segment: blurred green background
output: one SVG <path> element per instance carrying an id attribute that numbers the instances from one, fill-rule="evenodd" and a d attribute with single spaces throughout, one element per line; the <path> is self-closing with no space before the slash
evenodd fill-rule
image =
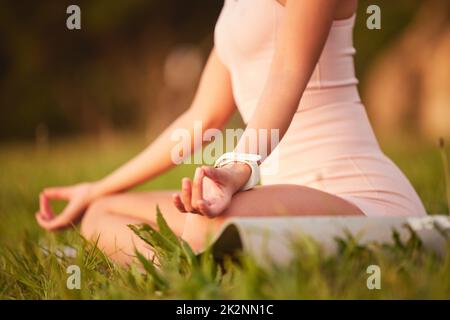
<path id="1" fill-rule="evenodd" d="M 173 87 L 170 82 L 170 66 L 179 67 L 185 61 L 204 62 L 212 45 L 212 31 L 223 2 L 219 0 L 169 0 L 63 1 L 42 0 L 33 2 L 13 1 L 3 1 L 0 13 L 0 127 L 0 141 L 31 140 L 47 132 L 51 139 L 69 135 L 90 134 L 100 134 L 120 130 L 149 130 L 156 133 L 184 109 L 188 107 L 192 93 L 195 88 L 197 69 L 190 70 L 193 86 Z M 391 46 L 416 16 L 422 3 L 436 1 L 397 0 L 393 1 L 360 1 L 358 20 L 355 29 L 355 45 L 358 51 L 356 62 L 357 72 L 364 88 L 366 75 L 377 58 Z M 69 4 L 79 4 L 82 14 L 82 30 L 69 31 L 65 26 L 67 16 L 66 9 Z M 382 11 L 382 30 L 368 30 L 365 25 L 367 17 L 366 11 L 368 4 L 378 4 Z M 171 53 L 180 53 L 170 61 Z"/>

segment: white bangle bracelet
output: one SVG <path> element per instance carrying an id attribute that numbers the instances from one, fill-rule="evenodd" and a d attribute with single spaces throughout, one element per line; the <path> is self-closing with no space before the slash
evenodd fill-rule
<path id="1" fill-rule="evenodd" d="M 217 159 L 213 167 L 219 168 L 225 166 L 226 164 L 238 162 L 245 163 L 250 166 L 251 170 L 251 174 L 248 180 L 245 185 L 241 187 L 240 191 L 245 191 L 251 189 L 256 185 L 257 185 L 260 179 L 260 171 L 258 163 L 261 159 L 261 156 L 256 154 L 240 153 L 230 152 L 224 154 Z"/>

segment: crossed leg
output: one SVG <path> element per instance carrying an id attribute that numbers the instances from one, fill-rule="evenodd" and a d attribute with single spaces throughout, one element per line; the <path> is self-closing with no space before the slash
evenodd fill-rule
<path id="1" fill-rule="evenodd" d="M 151 249 L 129 229 L 126 225 L 145 223 L 155 226 L 156 218 L 156 205 L 160 206 L 165 219 L 174 232 L 185 240 L 197 251 L 203 248 L 208 235 L 214 234 L 227 218 L 239 216 L 326 216 L 363 215 L 362 211 L 354 205 L 339 197 L 319 190 L 297 185 L 269 185 L 257 187 L 248 191 L 238 193 L 234 196 L 228 209 L 219 217 L 212 219 L 196 214 L 180 213 L 172 203 L 172 191 L 143 192 L 125 193 L 100 198 L 89 207 L 82 221 L 81 232 L 87 239 L 95 239 L 99 236 L 99 247 L 111 258 L 120 263 L 127 264 L 133 261 L 135 248 L 148 256 L 152 254 Z"/>

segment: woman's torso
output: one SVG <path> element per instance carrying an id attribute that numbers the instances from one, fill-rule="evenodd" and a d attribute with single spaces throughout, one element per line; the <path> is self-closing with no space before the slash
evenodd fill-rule
<path id="1" fill-rule="evenodd" d="M 355 16 L 347 19 L 334 21 L 322 53 L 300 102 L 298 110 L 287 133 L 280 144 L 277 157 L 290 155 L 294 153 L 299 155 L 298 163 L 306 170 L 315 163 L 342 156 L 343 152 L 362 153 L 372 153 L 379 150 L 356 87 L 358 81 L 355 75 L 353 57 L 355 53 L 352 34 Z M 275 0 L 226 0 L 215 30 L 215 45 L 217 53 L 231 74 L 233 93 L 238 108 L 245 122 L 248 122 L 257 105 L 269 73 L 279 27 L 284 16 L 285 8 Z"/>
<path id="2" fill-rule="evenodd" d="M 389 200 L 397 201 L 405 212 L 411 211 L 422 212 L 423 208 L 414 190 L 401 172 L 381 151 L 370 124 L 364 107 L 360 100 L 357 88 L 358 81 L 355 75 L 354 64 L 353 28 L 356 16 L 347 19 L 334 21 L 321 55 L 300 102 L 296 113 L 287 132 L 272 154 L 266 160 L 261 167 L 263 184 L 289 183 L 300 184 L 343 196 L 351 195 L 384 203 L 386 199 L 385 195 L 389 194 Z M 235 101 L 244 121 L 248 122 L 258 103 L 266 82 L 275 48 L 276 38 L 286 9 L 275 0 L 226 0 L 215 29 L 215 47 L 218 55 L 230 73 Z"/>
<path id="3" fill-rule="evenodd" d="M 285 8 L 275 0 L 258 0 L 254 1 L 242 0 L 225 0 L 224 6 L 215 28 L 215 44 L 216 50 L 222 61 L 229 69 L 232 78 L 233 90 L 237 105 L 245 121 L 248 121 L 266 82 L 275 48 L 275 43 L 279 28 L 285 12 Z M 352 33 L 355 16 L 344 20 L 334 21 L 321 56 L 308 84 L 305 95 L 312 90 L 343 87 L 358 84 L 354 71 L 353 56 L 355 52 L 353 45 Z"/>

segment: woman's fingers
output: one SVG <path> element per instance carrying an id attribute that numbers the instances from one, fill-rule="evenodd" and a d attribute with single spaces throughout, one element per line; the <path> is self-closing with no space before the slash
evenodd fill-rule
<path id="1" fill-rule="evenodd" d="M 46 218 L 42 213 L 36 217 L 38 222 L 40 226 L 49 231 L 53 231 L 65 228 L 69 226 L 74 222 L 75 222 L 80 213 L 83 209 L 83 206 L 79 202 L 75 201 L 68 202 L 68 204 L 62 212 L 62 213 L 49 219 Z"/>
<path id="2" fill-rule="evenodd" d="M 56 229 L 56 225 L 55 222 L 56 218 L 52 219 L 47 219 L 42 212 L 38 212 L 37 214 L 36 212 L 36 219 L 39 225 L 44 229 L 48 231 L 52 231 Z"/>
<path id="3" fill-rule="evenodd" d="M 46 220 L 41 212 L 37 212 L 35 215 L 36 220 L 38 223 L 42 228 L 46 229 L 45 226 L 45 220 Z"/>
<path id="4" fill-rule="evenodd" d="M 49 231 L 53 230 L 52 229 L 53 223 L 54 225 L 55 216 L 51 207 L 50 208 L 49 199 L 42 193 L 39 195 L 40 211 L 37 212 L 35 216 L 38 223 L 41 227 Z"/>
<path id="5" fill-rule="evenodd" d="M 187 211 L 184 206 L 181 199 L 179 194 L 173 194 L 172 197 L 173 202 L 175 206 L 179 211 L 184 213 L 187 212 Z"/>
<path id="6" fill-rule="evenodd" d="M 214 215 L 214 210 L 211 210 L 211 206 L 204 198 L 203 181 L 206 176 L 216 183 L 220 183 L 224 181 L 226 177 L 224 175 L 221 171 L 211 167 L 204 166 L 196 169 L 192 183 L 189 178 L 182 178 L 182 186 L 181 195 L 173 195 L 173 201 L 176 207 L 182 212 L 198 213 L 209 216 Z"/>
<path id="7" fill-rule="evenodd" d="M 188 178 L 184 178 L 183 177 L 182 182 L 181 199 L 184 207 L 187 212 L 192 212 L 193 210 L 192 203 L 191 205 L 192 191 L 191 180 Z"/>
<path id="8" fill-rule="evenodd" d="M 39 225 L 44 229 L 48 231 L 52 231 L 55 229 L 53 229 L 55 225 L 54 220 L 56 220 L 56 218 L 54 219 L 48 219 L 40 212 L 39 211 L 36 215 L 36 219 Z"/>
<path id="9" fill-rule="evenodd" d="M 46 221 L 51 220 L 56 217 L 50 205 L 50 200 L 54 199 L 69 200 L 70 198 L 70 192 L 69 188 L 65 187 L 54 187 L 52 188 L 47 188 L 42 191 L 39 196 L 40 217 Z"/>
<path id="10" fill-rule="evenodd" d="M 54 231 L 68 227 L 71 223 L 72 219 L 69 214 L 63 212 L 59 215 L 52 219 L 48 220 L 44 219 L 40 221 L 38 219 L 38 223 L 45 229 L 49 231 Z"/>
<path id="11" fill-rule="evenodd" d="M 50 188 L 47 188 L 43 190 L 42 194 L 46 197 L 50 199 L 67 200 L 69 199 L 71 194 L 70 189 L 71 188 L 65 187 L 54 187 Z"/>
<path id="12" fill-rule="evenodd" d="M 202 168 L 197 168 L 195 172 L 192 188 L 192 197 L 191 202 L 193 209 L 197 209 L 197 203 L 198 201 L 203 199 L 203 185 L 202 187 L 204 174 Z"/>
<path id="13" fill-rule="evenodd" d="M 47 219 L 51 219 L 54 217 L 54 213 L 50 205 L 49 200 L 45 195 L 41 193 L 39 196 L 40 210 L 41 215 L 42 213 L 43 218 Z"/>
<path id="14" fill-rule="evenodd" d="M 41 227 L 47 230 L 52 231 L 68 227 L 74 222 L 75 224 L 89 204 L 89 185 L 85 184 L 86 185 L 79 185 L 72 187 L 65 187 L 47 188 L 39 195 L 40 209 L 36 216 L 37 221 Z M 68 203 L 64 209 L 60 214 L 56 215 L 51 208 L 50 201 L 53 199 L 57 199 L 68 200 Z"/>
<path id="15" fill-rule="evenodd" d="M 201 199 L 202 200 L 198 200 L 196 203 L 198 210 L 201 214 L 210 217 L 211 215 L 211 211 L 209 203 L 205 200 Z"/>

